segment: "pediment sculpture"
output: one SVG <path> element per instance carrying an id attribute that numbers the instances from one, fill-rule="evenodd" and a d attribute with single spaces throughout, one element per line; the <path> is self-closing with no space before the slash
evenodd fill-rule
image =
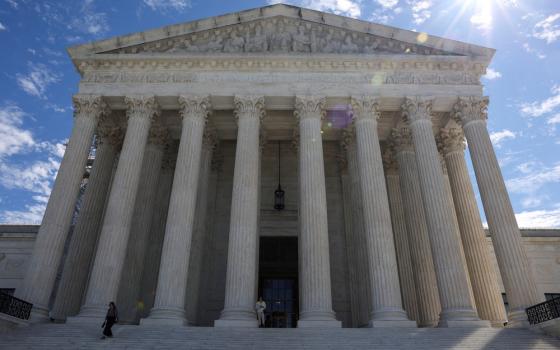
<path id="1" fill-rule="evenodd" d="M 147 53 L 299 53 L 366 54 L 381 53 L 404 54 L 433 55 L 455 55 L 457 54 L 417 44 L 413 44 L 385 37 L 317 23 L 285 17 L 275 17 L 267 19 L 232 25 L 226 27 L 211 29 L 113 50 L 103 53 L 122 53 L 126 54 Z"/>

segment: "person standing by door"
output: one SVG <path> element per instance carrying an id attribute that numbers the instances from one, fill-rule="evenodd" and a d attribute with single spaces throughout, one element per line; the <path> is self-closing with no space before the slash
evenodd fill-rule
<path id="1" fill-rule="evenodd" d="M 255 305 L 256 310 L 259 328 L 264 328 L 265 326 L 265 319 L 264 312 L 266 308 L 266 304 L 260 296 L 259 299 L 256 303 L 256 307 Z"/>

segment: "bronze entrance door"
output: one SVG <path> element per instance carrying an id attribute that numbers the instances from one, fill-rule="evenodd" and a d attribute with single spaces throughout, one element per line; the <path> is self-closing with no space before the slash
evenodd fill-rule
<path id="1" fill-rule="evenodd" d="M 297 326 L 298 312 L 298 266 L 297 259 L 298 255 L 297 246 L 297 237 L 261 237 L 259 249 L 259 296 L 262 296 L 267 306 L 265 313 L 266 327 L 281 328 L 291 328 Z"/>

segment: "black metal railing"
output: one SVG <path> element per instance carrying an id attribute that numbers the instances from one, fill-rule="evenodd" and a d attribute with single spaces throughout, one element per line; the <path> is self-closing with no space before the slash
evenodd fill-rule
<path id="1" fill-rule="evenodd" d="M 537 304 L 526 309 L 527 316 L 530 324 L 533 325 L 540 323 L 557 318 L 560 318 L 560 297 L 558 297 L 539 304 Z"/>
<path id="2" fill-rule="evenodd" d="M 31 311 L 33 304 L 17 298 L 5 293 L 0 292 L 0 312 L 20 319 L 27 320 L 29 319 Z"/>

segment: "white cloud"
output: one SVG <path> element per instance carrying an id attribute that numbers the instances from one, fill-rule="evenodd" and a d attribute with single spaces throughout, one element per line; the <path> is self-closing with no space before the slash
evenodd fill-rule
<path id="1" fill-rule="evenodd" d="M 165 12 L 170 10 L 177 11 L 183 11 L 186 9 L 191 7 L 191 0 L 143 0 L 143 3 L 149 7 L 154 11 L 161 11 Z"/>
<path id="2" fill-rule="evenodd" d="M 21 128 L 25 114 L 22 109 L 15 105 L 6 105 L 1 107 L 0 108 L 0 159 L 20 152 L 33 146 L 35 142 L 30 131 Z"/>
<path id="3" fill-rule="evenodd" d="M 486 69 L 486 73 L 483 77 L 484 79 L 491 80 L 492 80 L 503 77 L 501 76 L 503 75 L 499 72 L 491 68 Z"/>
<path id="4" fill-rule="evenodd" d="M 48 86 L 59 81 L 61 76 L 51 71 L 48 67 L 43 64 L 39 64 L 29 63 L 29 73 L 25 75 L 21 74 L 17 74 L 16 78 L 19 86 L 27 93 L 33 96 L 41 98 L 45 97 L 44 95 Z"/>
<path id="5" fill-rule="evenodd" d="M 50 155 L 47 160 L 39 160 L 27 165 L 18 165 L 13 163 L 9 164 L 5 162 L 0 163 L 0 184 L 7 189 L 21 189 L 47 196 L 50 194 L 51 188 L 51 183 L 56 175 L 60 163 L 58 159 Z"/>
<path id="6" fill-rule="evenodd" d="M 304 7 L 314 9 L 318 11 L 326 11 L 334 13 L 339 15 L 343 15 L 356 18 L 361 16 L 361 9 L 358 1 L 352 0 L 303 0 L 300 6 Z"/>
<path id="7" fill-rule="evenodd" d="M 507 180 L 506 183 L 508 190 L 513 193 L 534 194 L 545 185 L 556 183 L 560 182 L 560 162 L 552 167 L 543 167 L 539 169 L 534 168 L 531 172 L 519 177 Z"/>
<path id="8" fill-rule="evenodd" d="M 485 6 L 477 12 L 471 16 L 470 21 L 475 27 L 485 33 L 489 32 L 492 28 L 493 17 L 491 11 L 490 2 L 488 2 L 488 6 Z"/>
<path id="9" fill-rule="evenodd" d="M 18 3 L 14 0 L 4 0 L 9 4 L 15 9 L 19 8 L 18 7 Z"/>
<path id="10" fill-rule="evenodd" d="M 558 107 L 560 106 L 560 85 L 554 85 L 551 89 L 552 96 L 544 100 L 521 104 L 521 112 L 526 115 L 532 117 L 539 117 L 543 115 L 554 111 Z"/>
<path id="11" fill-rule="evenodd" d="M 431 7 L 433 6 L 433 2 L 430 0 L 407 0 L 407 2 L 410 6 L 411 12 L 412 12 L 413 22 L 418 25 L 423 23 L 431 17 Z"/>
<path id="12" fill-rule="evenodd" d="M 549 210 L 540 210 L 526 211 L 519 213 L 515 214 L 519 227 L 528 228 L 556 228 L 560 227 L 560 208 Z"/>
<path id="13" fill-rule="evenodd" d="M 2 31 L 6 30 L 6 28 L 0 21 L 0 31 Z"/>
<path id="14" fill-rule="evenodd" d="M 540 51 L 531 47 L 528 43 L 523 43 L 522 48 L 528 53 L 536 55 L 539 59 L 543 59 L 546 58 L 546 55 Z"/>
<path id="15" fill-rule="evenodd" d="M 371 16 L 370 15 L 369 21 L 378 23 L 385 24 L 389 23 L 389 21 L 393 19 L 393 16 L 382 11 L 374 11 Z"/>
<path id="16" fill-rule="evenodd" d="M 547 124 L 560 124 L 560 113 L 558 113 L 556 114 L 547 120 Z"/>
<path id="17" fill-rule="evenodd" d="M 533 29 L 533 37 L 538 39 L 545 40 L 548 44 L 552 43 L 557 40 L 560 36 L 560 13 L 556 13 L 549 16 L 543 20 L 536 23 Z"/>
<path id="18" fill-rule="evenodd" d="M 106 13 L 102 12 L 96 12 L 94 8 L 94 0 L 85 0 L 80 10 L 80 14 L 73 19 L 71 27 L 76 30 L 89 34 L 96 36 L 108 32 L 109 26 L 107 21 L 107 17 Z"/>
<path id="19" fill-rule="evenodd" d="M 399 2 L 399 0 L 376 0 L 378 4 L 385 8 L 390 9 L 394 8 Z"/>
<path id="20" fill-rule="evenodd" d="M 490 134 L 490 138 L 494 146 L 494 147 L 498 148 L 501 147 L 501 143 L 506 140 L 509 139 L 515 139 L 517 135 L 513 132 L 507 129 L 504 129 L 504 130 L 496 132 L 491 132 Z"/>

